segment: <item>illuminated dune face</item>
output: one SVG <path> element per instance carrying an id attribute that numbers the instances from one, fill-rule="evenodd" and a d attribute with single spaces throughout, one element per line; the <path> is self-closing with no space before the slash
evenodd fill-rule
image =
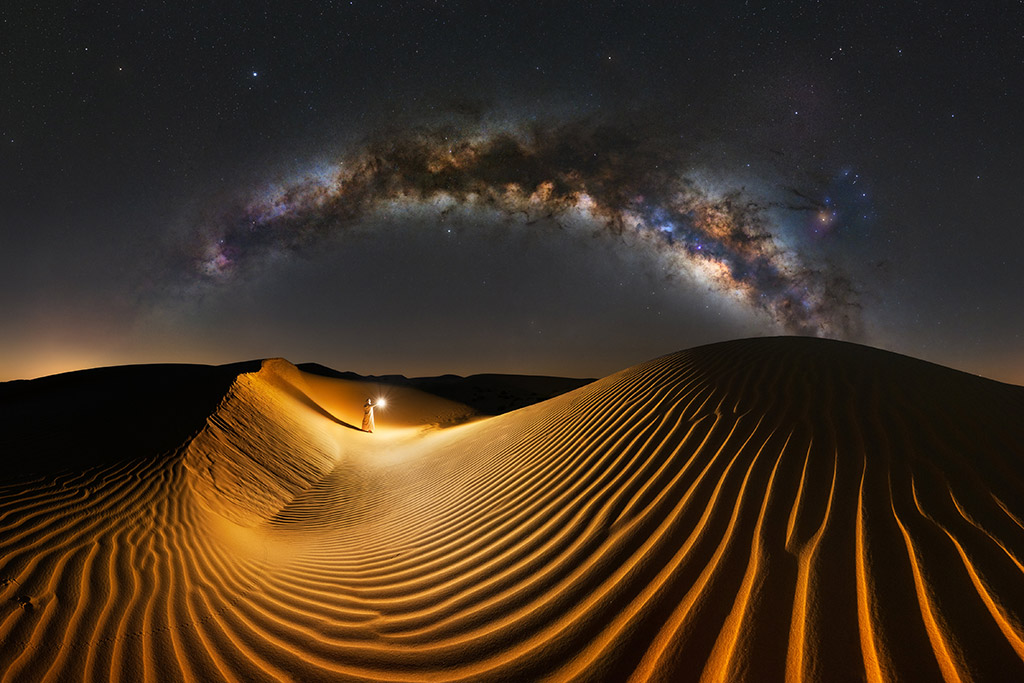
<path id="1" fill-rule="evenodd" d="M 330 380 L 311 382 L 281 360 L 239 377 L 201 432 L 177 453 L 0 487 L 0 670 L 4 681 L 165 680 L 1023 680 L 1024 668 L 1024 390 L 863 347 L 809 339 L 762 339 L 715 345 L 656 359 L 536 406 L 446 429 L 419 429 L 410 416 L 452 410 L 423 395 L 391 396 L 390 409 L 405 401 L 406 421 L 391 425 L 383 412 L 375 435 L 353 429 L 363 397 L 345 383 L 336 384 L 337 411 L 323 408 L 332 398 Z"/>

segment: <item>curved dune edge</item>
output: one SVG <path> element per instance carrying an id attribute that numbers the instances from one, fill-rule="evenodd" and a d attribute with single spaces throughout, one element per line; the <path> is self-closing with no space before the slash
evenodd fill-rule
<path id="1" fill-rule="evenodd" d="M 812 339 L 778 338 L 716 344 L 655 359 L 560 397 L 501 416 L 440 430 L 398 427 L 364 435 L 329 407 L 332 387 L 319 377 L 314 389 L 283 360 L 239 376 L 203 430 L 178 452 L 0 488 L 0 681 L 148 680 L 309 680 L 424 681 L 453 680 L 1015 680 L 1024 672 L 1024 390 L 866 347 Z"/>

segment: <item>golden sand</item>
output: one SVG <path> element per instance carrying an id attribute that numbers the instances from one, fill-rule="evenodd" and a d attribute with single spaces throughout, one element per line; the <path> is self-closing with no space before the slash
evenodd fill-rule
<path id="1" fill-rule="evenodd" d="M 367 385 L 304 374 L 283 360 L 266 361 L 258 372 L 239 374 L 202 429 L 176 450 L 0 481 L 0 681 L 187 681 L 874 680 L 1024 681 L 1024 390 L 857 345 L 784 337 L 717 344 L 656 359 L 545 402 L 497 417 L 473 419 L 467 407 L 410 389 L 391 388 L 374 435 L 358 431 Z M 30 443 L 4 458 L 34 458 Z"/>

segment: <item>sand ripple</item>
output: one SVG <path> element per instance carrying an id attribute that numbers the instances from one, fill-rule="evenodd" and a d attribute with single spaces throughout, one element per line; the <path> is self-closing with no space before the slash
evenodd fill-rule
<path id="1" fill-rule="evenodd" d="M 445 429 L 397 428 L 364 435 L 311 402 L 294 372 L 277 362 L 240 376 L 198 435 L 178 451 L 0 486 L 0 681 L 154 680 L 212 681 L 697 680 L 1024 680 L 1024 391 L 895 355 L 843 343 L 790 338 L 741 341 L 702 347 L 637 366 L 560 397 L 501 416 Z"/>

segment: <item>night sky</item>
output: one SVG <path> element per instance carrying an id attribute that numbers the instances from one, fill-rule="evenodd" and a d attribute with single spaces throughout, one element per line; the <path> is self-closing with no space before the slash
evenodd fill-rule
<path id="1" fill-rule="evenodd" d="M 816 335 L 856 341 L 1024 385 L 1024 90 L 1024 3 L 717 2 L 713 3 L 247 2 L 232 3 L 137 2 L 4 3 L 0 14 L 0 381 L 103 365 L 167 361 L 217 363 L 276 356 L 369 374 L 513 373 L 601 376 L 668 352 L 732 338 L 784 334 Z"/>

